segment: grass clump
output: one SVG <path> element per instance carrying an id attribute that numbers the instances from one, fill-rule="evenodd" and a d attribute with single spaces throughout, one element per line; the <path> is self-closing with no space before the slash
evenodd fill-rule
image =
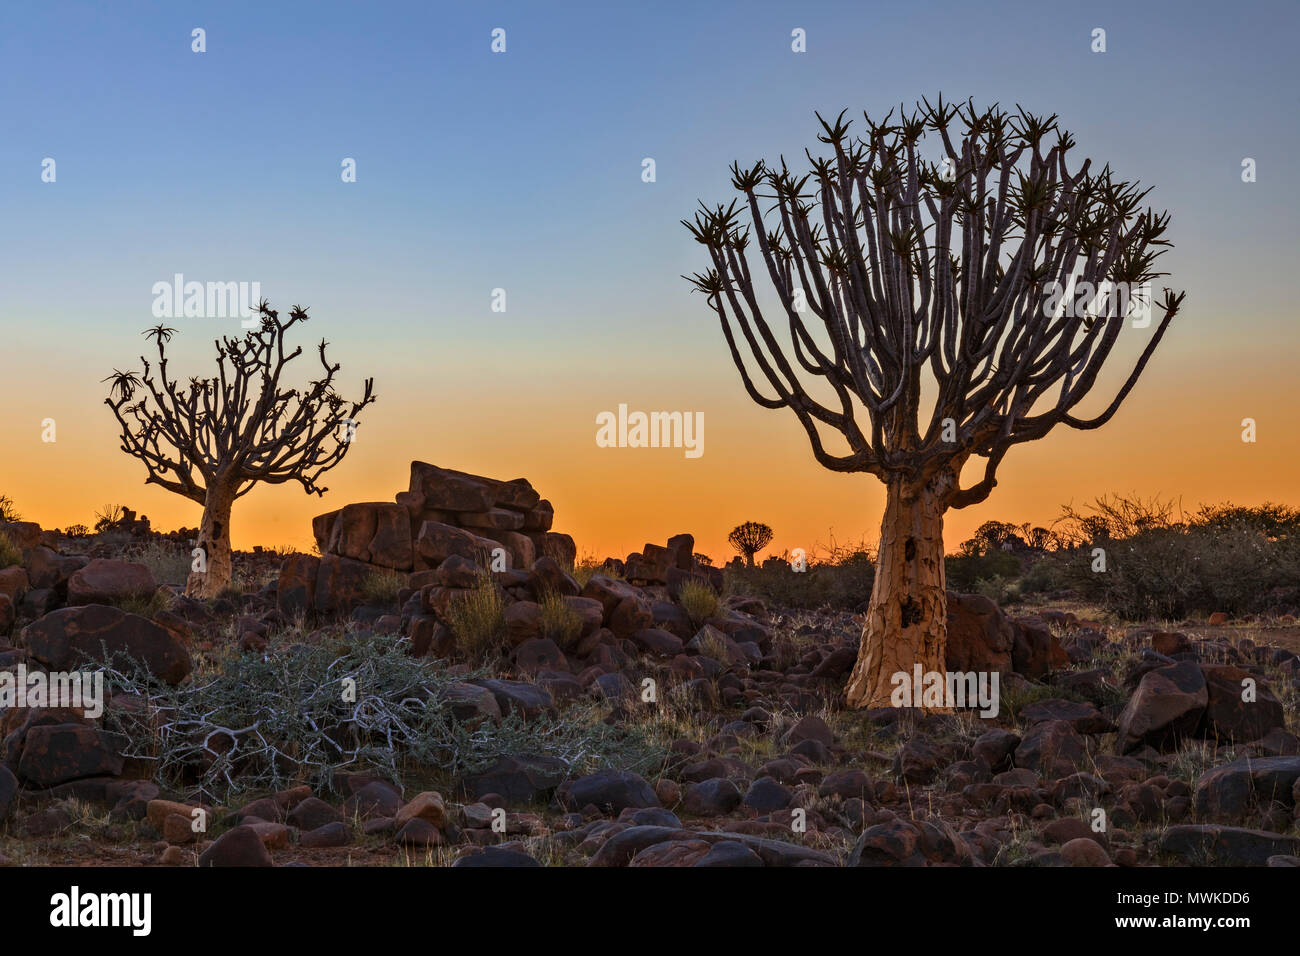
<path id="1" fill-rule="evenodd" d="M 698 628 L 708 619 L 717 615 L 719 607 L 718 595 L 709 585 L 700 580 L 690 579 L 683 584 L 678 595 L 678 602 L 690 618 L 693 624 Z"/>
<path id="2" fill-rule="evenodd" d="M 539 631 L 541 637 L 550 639 L 562 649 L 569 649 L 577 642 L 581 634 L 583 622 L 582 616 L 566 602 L 563 596 L 553 591 L 549 591 L 542 595 L 540 602 L 541 611 Z"/>
<path id="3" fill-rule="evenodd" d="M 405 574 L 391 569 L 376 569 L 369 574 L 362 585 L 362 592 L 365 602 L 369 604 L 388 605 L 396 604 L 399 591 L 408 585 L 409 577 Z"/>
<path id="4" fill-rule="evenodd" d="M 506 628 L 504 599 L 499 589 L 487 575 L 483 575 L 476 586 L 453 600 L 446 611 L 446 619 L 459 647 L 470 660 L 482 662 L 497 656 L 501 651 Z"/>
<path id="5" fill-rule="evenodd" d="M 22 553 L 17 546 L 7 534 L 0 532 L 0 569 L 12 566 L 21 566 L 23 559 Z"/>

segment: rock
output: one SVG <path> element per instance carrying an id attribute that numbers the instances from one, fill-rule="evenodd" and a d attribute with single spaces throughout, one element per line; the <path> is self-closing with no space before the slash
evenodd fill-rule
<path id="1" fill-rule="evenodd" d="M 527 719 L 538 716 L 554 707 L 554 702 L 550 694 L 543 688 L 530 683 L 500 679 L 484 679 L 473 682 L 493 693 L 502 714 L 518 713 Z"/>
<path id="2" fill-rule="evenodd" d="M 145 564 L 100 558 L 96 558 L 72 574 L 67 585 L 67 602 L 72 605 L 108 604 L 131 599 L 148 600 L 157 590 L 157 584 L 150 569 Z"/>
<path id="3" fill-rule="evenodd" d="M 414 848 L 426 848 L 444 845 L 446 841 L 441 831 L 427 820 L 416 816 L 400 828 L 395 838 L 399 845 Z"/>
<path id="4" fill-rule="evenodd" d="M 806 740 L 813 740 L 827 748 L 833 744 L 833 733 L 823 719 L 810 715 L 802 718 L 788 730 L 783 739 L 786 744 L 793 745 Z"/>
<path id="5" fill-rule="evenodd" d="M 973 757 L 983 760 L 994 773 L 1009 769 L 1015 749 L 1023 741 L 1019 735 L 999 728 L 984 732 L 975 742 L 972 747 Z"/>
<path id="6" fill-rule="evenodd" d="M 458 682 L 446 685 L 443 690 L 446 699 L 456 720 L 464 722 L 482 718 L 498 719 L 503 715 L 496 697 L 489 689 L 472 684 Z"/>
<path id="7" fill-rule="evenodd" d="M 391 785 L 383 781 L 372 781 L 362 787 L 345 800 L 342 807 L 342 814 L 346 821 L 358 817 L 365 819 L 380 817 L 395 817 L 402 806 L 401 796 Z"/>
<path id="8" fill-rule="evenodd" d="M 1212 665 L 1200 664 L 1200 668 L 1206 680 L 1207 703 L 1200 735 L 1211 739 L 1242 742 L 1259 740 L 1272 730 L 1285 728 L 1285 716 L 1283 705 L 1261 679 L 1233 665 Z M 1253 692 L 1253 700 L 1242 700 L 1248 686 Z"/>
<path id="9" fill-rule="evenodd" d="M 1109 733 L 1115 730 L 1114 724 L 1100 713 L 1092 703 L 1081 703 L 1059 698 L 1036 701 L 1020 710 L 1020 716 L 1029 724 L 1045 721 L 1060 720 L 1068 722 L 1081 734 L 1100 734 Z"/>
<path id="10" fill-rule="evenodd" d="M 933 743 L 925 737 L 918 734 L 907 741 L 898 749 L 894 765 L 894 772 L 904 780 L 911 783 L 924 784 L 931 782 L 935 777 L 943 763 L 943 756 Z"/>
<path id="11" fill-rule="evenodd" d="M 793 798 L 793 791 L 779 783 L 771 777 L 760 777 L 751 784 L 743 799 L 743 804 L 762 813 L 767 813 L 788 808 Z"/>
<path id="12" fill-rule="evenodd" d="M 498 542 L 462 529 L 441 522 L 425 521 L 420 528 L 416 545 L 420 559 L 423 567 L 437 568 L 449 557 L 455 555 L 474 562 L 483 567 L 490 567 L 492 551 L 500 546 Z"/>
<path id="13" fill-rule="evenodd" d="M 763 861 L 755 852 L 743 843 L 736 841 L 723 840 L 713 843 L 706 853 L 692 864 L 695 867 L 711 868 L 736 867 L 763 867 Z"/>
<path id="14" fill-rule="evenodd" d="M 452 867 L 540 867 L 541 865 L 536 859 L 519 850 L 509 848 L 488 846 L 479 852 L 460 857 L 452 863 Z"/>
<path id="15" fill-rule="evenodd" d="M 1088 837 L 1080 837 L 1066 842 L 1060 849 L 1060 855 L 1070 866 L 1093 867 L 1104 867 L 1111 864 L 1110 857 L 1098 842 Z"/>
<path id="16" fill-rule="evenodd" d="M 1193 734 L 1200 722 L 1208 700 L 1206 683 L 1200 667 L 1193 661 L 1184 661 L 1154 668 L 1144 675 L 1118 720 L 1117 749 L 1119 753 L 1129 753 L 1148 745 L 1160 750 L 1176 746 L 1177 742 Z"/>
<path id="17" fill-rule="evenodd" d="M 191 672 L 192 664 L 188 651 L 170 632 L 146 618 L 104 605 L 86 605 L 53 611 L 23 629 L 23 641 L 32 657 L 52 670 L 74 671 L 86 661 L 102 662 L 105 648 L 110 655 L 123 654 L 145 665 L 154 676 L 170 684 L 177 684 Z"/>
<path id="18" fill-rule="evenodd" d="M 1070 660 L 1044 621 L 1036 617 L 1018 618 L 1012 622 L 1013 635 L 1012 662 L 1015 672 L 1033 680 L 1044 679 L 1053 669 L 1068 667 Z"/>
<path id="19" fill-rule="evenodd" d="M 126 738 L 121 735 L 99 730 L 86 724 L 68 723 L 30 726 L 23 737 L 22 751 L 17 768 L 17 776 L 37 788 L 46 788 L 80 778 L 104 775 L 116 776 L 121 774 L 124 764 L 123 750 L 127 744 Z"/>
<path id="20" fill-rule="evenodd" d="M 350 828 L 342 821 L 329 823 L 304 833 L 300 836 L 300 845 L 305 848 L 339 847 L 349 845 L 352 840 L 352 834 Z"/>
<path id="21" fill-rule="evenodd" d="M 572 809 L 578 810 L 588 805 L 593 805 L 605 812 L 616 814 L 628 808 L 653 808 L 659 806 L 659 800 L 654 791 L 642 777 L 632 772 L 615 770 L 604 770 L 574 780 L 562 795 L 563 804 Z"/>
<path id="22" fill-rule="evenodd" d="M 1065 777 L 1077 771 L 1079 762 L 1086 756 L 1086 743 L 1070 722 L 1062 720 L 1051 720 L 1034 724 L 1027 730 L 1022 741 L 1015 750 L 1014 760 L 1017 767 L 1031 770 L 1046 778 Z"/>
<path id="23" fill-rule="evenodd" d="M 505 609 L 506 638 L 511 645 L 516 647 L 538 637 L 541 633 L 542 611 L 540 604 L 530 601 L 516 601 Z"/>
<path id="24" fill-rule="evenodd" d="M 400 809 L 395 818 L 396 825 L 399 829 L 405 826 L 409 821 L 417 818 L 425 820 L 441 830 L 448 822 L 447 810 L 442 795 L 435 791 L 426 791 L 419 794 Z"/>
<path id="25" fill-rule="evenodd" d="M 18 780 L 9 768 L 0 763 L 0 825 L 4 824 L 12 815 L 17 804 L 19 785 Z"/>
<path id="26" fill-rule="evenodd" d="M 646 628 L 635 632 L 630 637 L 631 641 L 646 652 L 665 658 L 671 658 L 683 652 L 683 640 L 673 633 L 657 628 Z"/>
<path id="27" fill-rule="evenodd" d="M 721 816 L 730 813 L 742 802 L 742 795 L 736 785 L 726 778 L 716 777 L 689 785 L 686 791 L 682 809 L 688 814 L 696 816 Z"/>
<path id="28" fill-rule="evenodd" d="M 31 589 L 49 589 L 66 595 L 68 582 L 72 575 L 89 563 L 90 559 L 83 555 L 62 555 L 47 547 L 37 547 L 24 552 L 23 564 Z"/>
<path id="29" fill-rule="evenodd" d="M 567 534 L 548 531 L 544 536 L 540 551 L 542 555 L 553 559 L 563 568 L 573 568 L 575 563 L 577 554 L 576 545 L 572 537 Z"/>
<path id="30" fill-rule="evenodd" d="M 672 827 L 647 825 L 630 827 L 615 834 L 606 840 L 589 862 L 591 867 L 626 866 L 637 853 L 654 844 L 675 840 L 700 840 L 710 843 L 726 841 L 741 843 L 749 848 L 769 867 L 781 867 L 801 865 L 833 866 L 837 863 L 830 854 L 782 841 L 758 837 L 747 834 L 684 830 Z"/>
<path id="31" fill-rule="evenodd" d="M 637 852 L 629 862 L 628 867 L 678 868 L 694 866 L 708 854 L 711 845 L 707 841 L 695 839 L 675 839 L 654 844 Z"/>
<path id="32" fill-rule="evenodd" d="M 921 832 L 916 826 L 903 820 L 895 819 L 869 827 L 862 833 L 850 854 L 846 865 L 852 867 L 897 866 L 913 867 L 927 865 L 921 850 Z"/>
<path id="33" fill-rule="evenodd" d="M 315 611 L 319 614 L 345 615 L 364 602 L 366 587 L 375 569 L 360 561 L 326 553 L 320 560 L 315 589 Z"/>
<path id="34" fill-rule="evenodd" d="M 1012 651 L 1015 635 L 1010 623 L 991 600 L 980 595 L 965 595 L 947 592 L 947 635 L 946 652 L 947 670 L 951 672 L 1008 672 L 1012 670 Z"/>
<path id="35" fill-rule="evenodd" d="M 1240 820 L 1251 810 L 1268 807 L 1271 801 L 1277 801 L 1288 807 L 1295 807 L 1295 789 L 1300 783 L 1300 756 L 1283 756 L 1258 759 L 1244 759 L 1210 769 L 1199 777 L 1194 787 L 1193 799 L 1198 817 L 1222 820 Z"/>
<path id="36" fill-rule="evenodd" d="M 1300 837 L 1259 830 L 1213 824 L 1175 825 L 1167 828 L 1160 836 L 1159 849 L 1193 865 L 1264 866 L 1270 857 L 1278 855 L 1295 855 L 1300 853 Z"/>
<path id="37" fill-rule="evenodd" d="M 532 803 L 547 799 L 568 773 L 568 766 L 558 758 L 526 755 L 505 755 L 484 771 L 467 777 L 464 782 L 465 789 L 476 800 L 488 794 L 496 794 L 513 804 Z"/>
<path id="38" fill-rule="evenodd" d="M 312 796 L 298 802 L 286 816 L 286 821 L 290 824 L 305 832 L 317 829 L 329 823 L 341 822 L 342 817 L 338 810 L 318 798 Z"/>
<path id="39" fill-rule="evenodd" d="M 312 555 L 296 553 L 287 556 L 281 566 L 277 583 L 277 606 L 281 613 L 289 617 L 314 611 L 315 605 L 316 584 L 320 569 L 320 558 Z"/>
<path id="40" fill-rule="evenodd" d="M 198 867 L 268 867 L 272 865 L 270 854 L 256 831 L 251 826 L 241 825 L 226 832 L 216 839 L 212 845 L 198 857 Z"/>

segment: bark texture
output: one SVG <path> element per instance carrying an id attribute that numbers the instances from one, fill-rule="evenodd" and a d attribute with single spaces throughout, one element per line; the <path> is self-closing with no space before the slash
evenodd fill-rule
<path id="1" fill-rule="evenodd" d="M 888 486 L 886 507 L 883 518 L 874 583 L 858 656 L 846 690 L 847 704 L 855 708 L 891 707 L 894 674 L 905 673 L 910 682 L 916 663 L 925 671 L 945 672 L 946 618 L 946 597 L 942 531 L 946 502 L 941 490 L 931 483 L 918 487 L 892 481 Z"/>

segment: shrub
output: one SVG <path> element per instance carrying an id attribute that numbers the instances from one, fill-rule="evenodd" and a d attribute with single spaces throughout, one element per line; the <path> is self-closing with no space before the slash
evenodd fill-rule
<path id="1" fill-rule="evenodd" d="M 990 581 L 1000 578 L 1010 580 L 1021 576 L 1021 561 L 1013 554 L 999 550 L 981 554 L 962 554 L 945 557 L 945 576 L 948 590 L 961 593 L 977 592 L 978 584 L 981 580 Z"/>
<path id="2" fill-rule="evenodd" d="M 454 599 L 448 608 L 446 616 L 448 625 L 456 639 L 458 646 L 469 660 L 486 661 L 500 655 L 505 631 L 504 600 L 500 590 L 485 574 L 477 586 Z"/>
<path id="3" fill-rule="evenodd" d="M 380 635 L 353 633 L 285 653 L 274 645 L 271 653 L 228 658 L 219 670 L 180 687 L 159 686 L 130 661 L 119 657 L 104 670 L 109 691 L 136 695 L 145 702 L 150 717 L 112 708 L 105 716 L 107 728 L 127 735 L 126 754 L 149 765 L 152 777 L 173 790 L 197 793 L 202 799 L 219 804 L 234 793 L 279 791 L 300 783 L 328 790 L 337 772 L 371 771 L 398 782 L 412 764 L 457 777 L 484 769 L 505 754 L 540 753 L 560 759 L 575 776 L 611 766 L 649 774 L 661 757 L 636 727 L 613 727 L 602 723 L 599 705 L 574 705 L 560 715 L 543 715 L 527 719 L 513 713 L 492 724 L 457 719 L 447 685 L 479 675 L 450 675 L 437 661 L 410 657 L 404 642 Z M 339 690 L 343 678 L 354 680 L 359 699 L 346 700 Z"/>
<path id="4" fill-rule="evenodd" d="M 0 522 L 17 522 L 22 520 L 20 514 L 16 511 L 12 499 L 4 495 L 0 495 Z"/>
<path id="5" fill-rule="evenodd" d="M 568 649 L 576 643 L 581 633 L 583 621 L 582 616 L 564 600 L 563 596 L 553 591 L 549 591 L 542 595 L 540 602 L 541 612 L 539 626 L 540 636 L 551 640 L 562 649 Z"/>
<path id="6" fill-rule="evenodd" d="M 726 592 L 756 597 L 774 605 L 798 609 L 815 609 L 825 607 L 855 611 L 865 605 L 873 589 L 875 569 L 871 555 L 865 549 L 847 550 L 833 550 L 809 562 L 805 571 L 795 571 L 787 561 L 762 567 L 753 567 L 728 565 L 725 570 Z"/>
<path id="7" fill-rule="evenodd" d="M 718 594 L 707 584 L 695 579 L 688 579 L 681 588 L 678 594 L 678 602 L 690 618 L 693 624 L 698 628 L 709 618 L 716 616 L 719 608 Z"/>
<path id="8" fill-rule="evenodd" d="M 7 534 L 0 532 L 0 568 L 12 566 L 21 566 L 23 559 L 22 552 Z"/>

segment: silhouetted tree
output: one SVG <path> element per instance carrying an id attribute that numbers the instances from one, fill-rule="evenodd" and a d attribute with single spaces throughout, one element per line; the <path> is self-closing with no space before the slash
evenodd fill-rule
<path id="1" fill-rule="evenodd" d="M 327 362 L 325 340 L 317 346 L 322 373 L 303 390 L 288 388 L 281 380 L 287 365 L 302 353 L 301 345 L 287 352 L 286 332 L 309 319 L 305 308 L 294 305 L 286 321 L 264 301 L 259 304 L 260 327 L 239 338 L 224 337 L 217 341 L 217 375 L 207 379 L 189 378 L 187 388 L 169 374 L 165 346 L 176 330 L 160 326 L 143 333 L 153 338 L 158 354 L 156 371 L 142 355 L 143 373 L 114 371 L 108 404 L 122 428 L 122 449 L 145 463 L 149 482 L 201 503 L 204 509 L 198 537 L 198 569 L 188 577 L 187 595 L 212 598 L 229 585 L 231 574 L 230 515 L 234 501 L 260 483 L 300 482 L 307 493 L 323 494 L 327 489 L 317 484 L 322 474 L 340 462 L 350 447 L 359 411 L 374 401 L 372 378 L 365 381 L 363 399 L 349 404 L 333 390 L 339 365 Z M 137 391 L 145 396 L 133 403 Z"/>
<path id="2" fill-rule="evenodd" d="M 746 558 L 748 566 L 754 567 L 754 555 L 768 545 L 773 537 L 773 531 L 769 526 L 756 522 L 748 521 L 732 529 L 727 539 L 735 549 Z"/>
<path id="3" fill-rule="evenodd" d="M 846 694 L 851 707 L 888 706 L 896 672 L 945 671 L 946 611 L 942 534 L 944 512 L 982 502 L 996 485 L 995 471 L 1012 445 L 1043 438 L 1055 425 L 1092 430 L 1111 420 L 1150 359 L 1184 298 L 1166 289 L 1160 318 L 1114 398 L 1092 417 L 1074 411 L 1092 389 L 1126 322 L 1126 309 L 1080 302 L 1074 293 L 1115 283 L 1138 287 L 1153 278 L 1169 215 L 1140 208 L 1146 192 L 1085 161 L 1073 169 L 1066 159 L 1075 142 L 1052 118 L 938 101 L 876 121 L 867 116 L 865 135 L 851 139 L 848 122 L 820 120 L 830 157 L 809 157 L 811 172 L 796 176 L 785 164 L 732 165 L 732 183 L 743 198 L 702 210 L 684 224 L 709 252 L 712 267 L 690 279 L 719 316 L 726 341 L 749 396 L 763 408 L 790 408 L 808 435 L 817 461 L 833 471 L 873 473 L 887 489 L 876 573 L 861 648 Z M 984 459 L 983 477 L 962 488 L 963 467 L 974 457 Z M 843 439 L 844 452 L 825 447 L 822 430 Z M 761 260 L 751 269 L 751 246 Z"/>
<path id="4" fill-rule="evenodd" d="M 17 522 L 22 520 L 21 516 L 15 508 L 14 503 L 10 497 L 4 495 L 0 495 L 0 521 L 5 522 Z"/>

